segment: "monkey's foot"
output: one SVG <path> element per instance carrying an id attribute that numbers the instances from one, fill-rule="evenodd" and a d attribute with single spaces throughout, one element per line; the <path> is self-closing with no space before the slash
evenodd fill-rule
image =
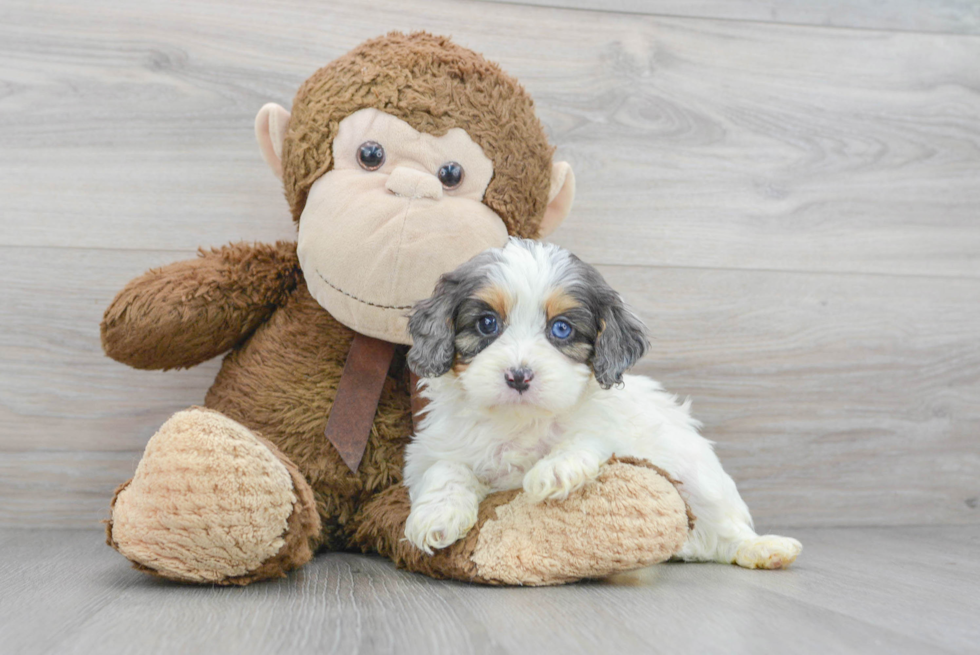
<path id="1" fill-rule="evenodd" d="M 404 538 L 405 521 L 411 505 L 406 491 L 401 485 L 386 491 L 363 510 L 362 521 L 354 540 L 364 550 L 373 549 L 393 559 L 399 566 L 440 578 L 451 578 L 488 584 L 525 585 L 551 585 L 602 577 L 668 560 L 684 545 L 691 524 L 686 505 L 671 481 L 644 461 L 613 460 L 601 468 L 598 477 L 562 500 L 535 502 L 518 490 L 491 495 L 481 504 L 477 523 L 463 539 L 428 556 Z"/>
<path id="2" fill-rule="evenodd" d="M 107 542 L 145 572 L 174 580 L 199 583 L 244 584 L 260 579 L 285 576 L 285 572 L 306 563 L 312 556 L 311 539 L 319 533 L 320 524 L 310 487 L 294 465 L 272 444 L 219 412 L 194 407 L 173 415 L 149 441 L 133 479 L 118 488 L 111 507 L 111 518 L 107 523 Z"/>

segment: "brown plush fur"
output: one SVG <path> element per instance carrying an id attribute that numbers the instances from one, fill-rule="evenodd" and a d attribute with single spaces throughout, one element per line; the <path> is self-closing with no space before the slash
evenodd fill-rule
<path id="1" fill-rule="evenodd" d="M 358 109 L 373 107 L 404 120 L 414 128 L 438 136 L 455 127 L 463 128 L 493 162 L 494 174 L 483 201 L 501 217 L 513 236 L 536 237 L 547 204 L 553 151 L 536 116 L 533 101 L 516 80 L 478 54 L 455 44 L 446 38 L 423 33 L 403 34 L 395 32 L 366 42 L 315 72 L 300 88 L 294 100 L 283 152 L 284 185 L 294 218 L 298 222 L 312 183 L 332 168 L 332 143 L 341 120 Z"/>
<path id="2" fill-rule="evenodd" d="M 469 557 L 480 576 L 506 584 L 539 586 L 565 583 L 606 574 L 610 571 L 635 569 L 667 560 L 683 546 L 688 534 L 687 507 L 671 480 L 658 473 L 655 467 L 625 463 L 614 458 L 601 468 L 597 477 L 563 500 L 535 503 L 522 493 L 499 507 L 493 519 L 482 524 L 475 548 Z"/>
<path id="3" fill-rule="evenodd" d="M 365 505 L 359 518 L 358 526 L 351 543 L 365 552 L 375 551 L 393 560 L 397 566 L 425 574 L 438 579 L 452 579 L 489 584 L 500 584 L 500 582 L 480 576 L 471 557 L 476 547 L 482 525 L 494 516 L 498 507 L 511 501 L 520 492 L 516 491 L 500 492 L 489 497 L 481 504 L 476 525 L 466 536 L 449 547 L 435 552 L 433 556 L 428 556 L 404 538 L 404 527 L 411 508 L 407 489 L 401 484 L 384 491 Z"/>
<path id="4" fill-rule="evenodd" d="M 682 483 L 671 476 L 668 472 L 646 460 L 634 457 L 621 457 L 615 456 L 610 459 L 610 463 L 618 462 L 635 466 L 645 467 L 654 471 L 667 480 L 678 489 Z M 696 518 L 689 505 L 685 502 L 685 508 L 688 530 L 691 531 L 695 528 Z"/>
<path id="5" fill-rule="evenodd" d="M 243 586 L 258 580 L 284 577 L 290 571 L 306 563 L 313 557 L 320 534 L 320 521 L 311 488 L 295 465 L 270 442 L 258 435 L 254 436 L 269 449 L 286 468 L 291 478 L 296 499 L 291 513 L 287 519 L 287 527 L 283 539 L 284 543 L 276 555 L 266 560 L 257 568 L 243 575 L 216 580 L 214 584 Z M 133 567 L 147 574 L 177 582 L 188 582 L 184 578 L 133 561 Z M 106 543 L 117 550 L 121 549 L 113 537 L 113 519 L 105 520 Z M 132 479 L 117 487 L 110 505 L 110 510 L 114 509 L 120 494 L 132 483 Z"/>
<path id="6" fill-rule="evenodd" d="M 101 325 L 102 342 L 107 355 L 138 369 L 169 369 L 190 367 L 212 358 L 238 345 L 281 304 L 302 277 L 296 258 L 295 243 L 280 242 L 274 245 L 237 243 L 209 251 L 201 250 L 199 259 L 179 262 L 160 268 L 151 270 L 130 282 L 116 297 L 106 312 Z"/>
<path id="7" fill-rule="evenodd" d="M 293 482 L 293 489 L 297 498 L 293 511 L 287 520 L 287 530 L 285 534 L 285 543 L 276 555 L 248 574 L 227 579 L 223 584 L 232 584 L 242 586 L 258 580 L 285 577 L 288 572 L 308 562 L 313 557 L 320 539 L 321 525 L 313 491 L 298 468 L 269 441 L 257 435 L 258 439 L 268 447 L 286 467 Z"/>
<path id="8" fill-rule="evenodd" d="M 411 420 L 408 372 L 404 364 L 404 349 L 400 349 L 386 381 L 364 457 L 356 474 L 351 472 L 323 433 L 353 334 L 319 306 L 301 282 L 280 310 L 257 329 L 245 347 L 232 352 L 226 359 L 204 403 L 266 436 L 300 467 L 313 490 L 324 527 L 319 542 L 334 549 L 345 547 L 351 531 L 348 525 L 357 510 L 370 496 L 402 480 L 402 452 L 411 432 Z"/>
<path id="9" fill-rule="evenodd" d="M 323 433 L 354 333 L 330 316 L 309 293 L 292 243 L 246 245 L 240 243 L 201 253 L 198 259 L 155 269 L 130 282 L 107 309 L 102 326 L 103 346 L 111 357 L 138 368 L 161 369 L 191 366 L 230 349 L 204 404 L 268 439 L 291 473 L 304 508 L 312 496 L 321 527 L 298 509 L 290 519 L 283 552 L 249 575 L 226 581 L 234 585 L 279 575 L 306 560 L 314 548 L 376 550 L 406 567 L 435 576 L 481 581 L 468 558 L 479 532 L 431 558 L 407 546 L 400 536 L 408 505 L 402 481 L 403 451 L 412 430 L 409 377 L 403 346 L 397 351 L 386 381 L 364 458 L 357 472 L 352 474 Z M 331 143 L 340 120 L 360 107 L 377 107 L 420 129 L 438 135 L 453 127 L 463 127 L 494 162 L 495 172 L 484 201 L 502 217 L 512 235 L 535 236 L 547 202 L 552 152 L 526 92 L 497 66 L 443 38 L 422 34 L 392 34 L 366 43 L 315 73 L 301 88 L 294 103 L 283 156 L 285 189 L 294 217 L 299 220 L 311 184 L 331 167 Z M 480 508 L 482 522 L 514 494 L 496 496 Z"/>
<path id="10" fill-rule="evenodd" d="M 516 490 L 494 493 L 481 503 L 476 524 L 463 539 L 429 557 L 404 539 L 404 526 L 412 507 L 406 487 L 399 485 L 382 492 L 364 506 L 356 522 L 358 526 L 351 543 L 366 552 L 375 551 L 393 560 L 396 565 L 440 579 L 447 578 L 492 585 L 515 584 L 514 575 L 521 584 L 552 584 L 571 581 L 586 576 L 572 575 L 557 563 L 563 555 L 583 559 L 574 549 L 597 534 L 603 522 L 616 525 L 632 521 L 641 521 L 649 525 L 648 541 L 662 542 L 662 548 L 631 549 L 627 547 L 617 553 L 607 552 L 621 543 L 612 538 L 606 545 L 606 557 L 641 557 L 636 566 L 647 565 L 668 559 L 683 542 L 688 530 L 693 529 L 694 519 L 688 506 L 678 497 L 675 504 L 686 517 L 687 525 L 675 522 L 670 503 L 657 499 L 633 505 L 607 506 L 601 516 L 589 513 L 588 498 L 594 495 L 589 487 L 573 494 L 564 504 L 573 506 L 578 511 L 550 513 L 558 505 L 553 502 L 540 506 L 540 529 L 526 525 L 519 529 L 522 544 L 547 548 L 557 540 L 562 541 L 562 547 L 552 551 L 551 557 L 528 558 L 518 562 L 520 569 L 511 567 L 502 575 L 502 566 L 493 571 L 482 570 L 474 557 L 479 549 L 507 548 L 507 544 L 486 544 L 485 526 L 500 518 L 497 511 L 516 499 L 521 491 Z M 654 491 L 635 469 L 651 469 L 675 488 L 680 484 L 664 471 L 644 459 L 612 457 L 597 480 L 601 484 L 615 484 L 617 477 L 635 485 L 635 492 L 641 497 Z M 561 534 L 544 534 L 553 526 L 561 526 Z M 627 541 L 643 531 L 626 532 Z M 500 536 L 501 531 L 493 530 L 490 539 Z M 605 525 L 607 534 L 617 532 Z M 582 516 L 587 516 L 588 526 L 582 523 Z M 672 531 L 673 542 L 666 538 Z"/>

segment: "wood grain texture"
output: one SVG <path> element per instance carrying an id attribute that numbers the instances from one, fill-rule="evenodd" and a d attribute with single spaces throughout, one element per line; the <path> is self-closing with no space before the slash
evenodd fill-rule
<path id="1" fill-rule="evenodd" d="M 763 527 L 830 525 L 980 522 L 980 183 L 980 37 L 865 31 L 447 1 L 358 3 L 156 2 L 6 0 L 0 15 L 0 338 L 0 525 L 90 526 L 104 517 L 111 489 L 130 475 L 144 443 L 171 413 L 201 401 L 218 368 L 217 360 L 188 371 L 153 373 L 130 370 L 102 356 L 97 329 L 104 308 L 126 281 L 150 267 L 193 256 L 195 249 L 241 239 L 271 241 L 295 236 L 280 187 L 263 165 L 252 136 L 252 116 L 269 99 L 285 104 L 310 72 L 367 38 L 391 29 L 443 32 L 497 60 L 529 88 L 559 153 L 577 169 L 578 207 L 554 238 L 601 268 L 650 323 L 655 340 L 652 354 L 638 369 L 695 400 L 695 409 Z M 972 8 L 949 0 L 933 8 L 968 24 Z"/>
<path id="2" fill-rule="evenodd" d="M 266 239 L 291 233 L 281 195 L 262 165 L 250 132 L 255 111 L 267 100 L 288 104 L 297 86 L 313 70 L 366 38 L 393 28 L 443 32 L 501 62 L 529 88 L 560 152 L 578 170 L 578 209 L 556 236 L 592 262 L 959 276 L 980 277 L 980 235 L 974 225 L 980 209 L 980 38 L 638 16 L 465 2 L 276 4 L 253 2 L 141 3 L 138 12 L 115 0 L 75 4 L 8 0 L 0 33 L 0 78 L 6 82 L 0 117 L 0 192 L 7 206 L 0 216 L 0 244 L 185 249 L 244 237 Z"/>
<path id="3" fill-rule="evenodd" d="M 970 0 L 486 0 L 493 2 L 609 12 L 682 17 L 764 22 L 832 27 L 980 35 L 980 5 Z"/>
<path id="4" fill-rule="evenodd" d="M 3 507 L 0 513 L 0 526 L 42 528 L 94 528 L 109 518 L 109 501 L 118 486 L 132 477 L 143 451 L 142 448 L 130 451 L 98 451 L 68 450 L 70 443 L 61 451 L 40 450 L 21 452 L 0 452 L 0 496 L 3 500 Z"/>
<path id="5" fill-rule="evenodd" d="M 631 301 L 652 331 L 652 351 L 636 370 L 661 380 L 670 391 L 694 398 L 694 414 L 705 423 L 704 434 L 715 442 L 723 463 L 736 480 L 760 524 L 849 525 L 907 523 L 974 522 L 980 520 L 976 499 L 980 494 L 980 286 L 975 281 L 871 276 L 616 267 L 603 267 L 607 279 Z"/>
<path id="6" fill-rule="evenodd" d="M 795 568 L 773 573 L 743 570 L 725 565 L 665 564 L 595 583 L 552 588 L 488 588 L 434 580 L 394 569 L 389 561 L 361 555 L 327 553 L 287 579 L 242 588 L 194 587 L 162 582 L 129 569 L 124 559 L 103 544 L 101 534 L 93 531 L 8 531 L 0 533 L 0 576 L 0 634 L 6 651 L 31 655 L 43 653 L 349 653 L 401 652 L 462 653 L 681 653 L 973 653 L 980 638 L 980 599 L 974 591 L 980 582 L 979 526 L 929 528 L 890 528 L 808 529 L 797 533 L 805 549 Z"/>
<path id="7" fill-rule="evenodd" d="M 154 372 L 138 371 L 107 359 L 100 345 L 99 326 L 104 310 L 126 282 L 151 267 L 195 256 L 194 252 L 122 251 L 58 248 L 3 248 L 0 252 L 0 266 L 5 284 L 0 287 L 0 314 L 4 325 L 0 337 L 0 423 L 4 434 L 0 447 L 4 451 L 115 450 L 140 450 L 159 425 L 175 411 L 201 402 L 218 369 L 218 360 L 187 371 Z"/>

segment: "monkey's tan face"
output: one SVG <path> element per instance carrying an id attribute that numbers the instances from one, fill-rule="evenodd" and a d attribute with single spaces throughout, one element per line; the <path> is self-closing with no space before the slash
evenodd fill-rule
<path id="1" fill-rule="evenodd" d="M 339 321 L 363 334 L 398 343 L 411 343 L 407 328 L 407 313 L 416 301 L 429 297 L 440 275 L 452 270 L 486 248 L 503 247 L 509 235 L 501 218 L 481 201 L 493 174 L 493 163 L 463 129 L 454 129 L 439 137 L 419 132 L 405 122 L 375 109 L 362 109 L 342 120 L 333 145 L 333 168 L 312 185 L 300 222 L 297 251 L 307 284 L 316 300 Z"/>

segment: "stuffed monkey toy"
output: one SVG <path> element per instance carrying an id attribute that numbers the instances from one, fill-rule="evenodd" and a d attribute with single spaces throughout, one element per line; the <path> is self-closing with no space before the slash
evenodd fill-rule
<path id="1" fill-rule="evenodd" d="M 438 277 L 488 247 L 501 247 L 510 235 L 533 238 L 549 234 L 570 211 L 575 181 L 567 163 L 556 162 L 529 97 L 516 81 L 477 54 L 433 35 L 393 33 L 367 42 L 314 73 L 299 89 L 290 111 L 266 104 L 255 121 L 262 156 L 281 180 L 298 232 L 297 243 L 234 244 L 201 253 L 197 259 L 154 269 L 128 283 L 107 309 L 100 329 L 107 355 L 137 369 L 184 369 L 226 352 L 219 374 L 201 405 L 176 413 L 151 437 L 133 478 L 115 491 L 106 541 L 145 573 L 179 581 L 239 585 L 284 575 L 325 549 L 378 552 L 405 568 L 432 576 L 492 584 L 544 585 L 606 575 L 666 560 L 682 546 L 690 527 L 686 506 L 671 480 L 645 461 L 612 460 L 595 481 L 565 500 L 531 504 L 517 491 L 495 494 L 482 504 L 477 525 L 459 542 L 429 557 L 403 539 L 410 503 L 402 481 L 403 450 L 413 430 L 412 380 L 405 364 L 408 309 L 431 292 Z"/>

